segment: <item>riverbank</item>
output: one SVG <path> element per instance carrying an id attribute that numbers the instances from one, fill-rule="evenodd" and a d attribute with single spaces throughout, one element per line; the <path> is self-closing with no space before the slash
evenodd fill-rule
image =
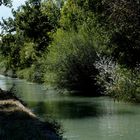
<path id="1" fill-rule="evenodd" d="M 5 140 L 30 140 L 59 140 L 63 139 L 59 136 L 58 131 L 58 129 L 56 125 L 48 122 L 44 122 L 39 120 L 35 114 L 30 111 L 32 110 L 30 110 L 21 103 L 15 95 L 10 93 L 11 92 L 4 91 L 0 89 L 0 139 Z"/>

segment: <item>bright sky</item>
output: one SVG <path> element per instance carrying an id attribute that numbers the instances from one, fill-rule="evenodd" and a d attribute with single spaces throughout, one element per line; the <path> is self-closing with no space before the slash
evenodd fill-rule
<path id="1" fill-rule="evenodd" d="M 7 18 L 12 16 L 11 11 L 11 9 L 7 7 L 3 6 L 0 6 L 0 21 L 2 17 Z M 12 2 L 13 6 L 12 8 L 17 9 L 17 7 L 21 6 L 19 5 L 25 4 L 23 3 L 27 0 L 13 0 L 13 4 Z"/>

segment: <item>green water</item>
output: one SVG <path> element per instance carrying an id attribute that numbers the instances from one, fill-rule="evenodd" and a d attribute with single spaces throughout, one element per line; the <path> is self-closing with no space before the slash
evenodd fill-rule
<path id="1" fill-rule="evenodd" d="M 47 89 L 42 85 L 27 82 L 24 80 L 14 79 L 2 76 L 0 76 L 0 87 L 6 90 L 12 87 L 13 83 L 15 86 L 16 94 L 23 100 L 25 101 L 32 110 L 34 112 L 42 119 L 44 120 L 50 117 L 58 121 L 62 126 L 64 130 L 64 137 L 70 140 L 140 140 L 140 105 L 136 105 L 125 103 L 119 102 L 115 102 L 111 99 L 106 97 L 95 98 L 81 97 L 74 97 L 66 96 L 58 94 L 55 90 L 51 89 Z"/>

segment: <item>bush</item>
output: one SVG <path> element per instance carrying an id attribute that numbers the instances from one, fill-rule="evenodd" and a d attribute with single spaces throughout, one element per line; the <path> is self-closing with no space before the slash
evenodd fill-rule
<path id="1" fill-rule="evenodd" d="M 91 36 L 86 32 L 82 30 L 77 33 L 73 31 L 69 32 L 65 32 L 61 30 L 58 30 L 54 37 L 54 41 L 49 48 L 49 52 L 46 59 L 46 68 L 45 81 L 51 83 L 56 84 L 60 88 L 67 88 L 65 89 L 86 93 L 84 94 L 88 95 L 90 90 L 92 92 L 92 96 L 96 96 L 99 95 L 100 90 L 96 80 L 96 76 L 98 75 L 98 71 L 95 67 L 94 64 L 97 58 L 97 52 L 96 54 L 95 44 L 92 36 Z"/>
<path id="2" fill-rule="evenodd" d="M 120 100 L 123 100 L 131 102 L 140 102 L 140 86 L 139 88 L 140 82 L 140 73 L 138 73 L 135 71 L 128 70 L 124 69 L 119 69 L 121 70 L 117 72 L 120 74 L 120 75 L 116 81 L 114 83 L 112 87 L 112 93 L 114 97 Z"/>
<path id="3" fill-rule="evenodd" d="M 105 94 L 110 96 L 117 100 L 123 100 L 133 102 L 140 102 L 140 73 L 139 68 L 133 70 L 133 71 L 122 67 L 116 63 L 114 62 L 109 58 L 101 57 L 100 61 L 96 62 L 96 68 L 99 69 L 100 73 L 99 71 L 98 81 L 100 85 L 101 84 L 103 85 L 105 90 Z"/>

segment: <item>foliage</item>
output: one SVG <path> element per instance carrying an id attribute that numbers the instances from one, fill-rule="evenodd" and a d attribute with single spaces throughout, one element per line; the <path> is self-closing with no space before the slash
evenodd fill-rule
<path id="1" fill-rule="evenodd" d="M 48 20 L 54 31 L 55 30 L 59 27 L 60 14 L 60 10 L 58 6 L 51 0 L 46 1 L 48 2 L 43 2 L 41 6 L 41 10 L 42 14 L 48 16 Z"/>
<path id="2" fill-rule="evenodd" d="M 109 48 L 107 49 L 111 49 L 112 53 L 111 54 L 114 59 L 118 61 L 119 64 L 123 65 L 132 69 L 138 65 L 139 64 L 140 56 L 139 57 L 140 49 L 140 44 L 139 40 L 140 34 L 140 27 L 139 29 L 140 23 L 140 18 L 139 14 L 140 6 L 140 2 L 139 0 L 133 1 L 121 0 L 117 1 L 119 0 L 104 0 L 103 3 L 104 11 L 103 9 L 101 18 L 108 23 L 105 25 L 107 29 L 112 35 L 110 39 Z"/>
<path id="3" fill-rule="evenodd" d="M 115 61 L 118 61 L 118 63 L 127 67 L 132 68 L 136 67 L 139 63 L 140 57 L 139 59 L 140 47 L 139 49 L 140 44 L 139 40 L 140 34 L 140 30 L 139 26 L 140 22 L 139 10 L 140 8 L 140 1 L 138 0 L 134 1 L 120 0 L 84 0 L 86 1 L 80 0 L 68 0 L 64 6 L 61 14 L 62 16 L 60 20 L 61 24 L 64 29 L 69 29 L 73 27 L 77 30 L 77 25 L 82 24 L 85 22 L 90 22 L 89 18 L 93 20 L 92 21 L 96 19 L 97 20 L 96 25 L 97 23 L 99 27 L 103 27 L 107 30 L 106 31 L 110 37 L 110 41 L 108 44 L 108 50 Z"/>
<path id="4" fill-rule="evenodd" d="M 92 94 L 87 92 L 92 91 L 93 96 L 95 96 L 99 95 L 99 85 L 97 85 L 96 78 L 98 71 L 95 67 L 94 64 L 97 58 L 97 56 L 96 51 L 94 46 L 94 42 L 87 33 L 80 31 L 77 33 L 73 31 L 74 32 L 63 32 L 62 30 L 58 30 L 54 38 L 54 41 L 50 47 L 46 62 L 47 70 L 47 74 L 51 73 L 52 77 L 54 72 L 54 75 L 55 81 L 59 87 L 64 88 L 66 88 L 70 90 L 86 92 L 86 93 L 83 94 Z"/>
<path id="5" fill-rule="evenodd" d="M 60 22 L 61 27 L 63 27 L 63 29 L 67 30 L 71 29 L 71 28 L 76 30 L 77 29 L 77 25 L 78 25 L 84 20 L 83 13 L 82 9 L 80 9 L 79 10 L 78 5 L 76 5 L 74 0 L 70 1 L 72 0 L 68 0 L 64 6 L 63 7 L 61 11 L 61 15 Z"/>
<path id="6" fill-rule="evenodd" d="M 114 97 L 119 100 L 123 100 L 131 102 L 140 102 L 140 86 L 139 88 L 140 80 L 140 74 L 138 73 L 132 72 L 134 71 L 129 71 L 125 69 L 122 69 L 121 72 L 117 72 L 120 74 L 120 78 L 119 76 L 118 78 L 114 83 L 112 88 L 112 92 L 111 96 L 113 94 Z"/>
<path id="7" fill-rule="evenodd" d="M 5 34 L 9 33 L 10 34 L 16 31 L 15 26 L 15 20 L 14 22 L 13 18 L 9 17 L 8 19 L 3 19 L 2 17 L 2 21 L 4 22 L 0 22 L 1 30 L 1 34 Z"/>
<path id="8" fill-rule="evenodd" d="M 20 68 L 22 68 L 20 69 L 30 67 L 37 59 L 36 52 L 35 48 L 34 50 L 35 44 L 31 42 L 28 42 L 30 43 L 25 42 L 23 47 L 22 48 L 19 53 L 20 53 L 20 59 L 19 57 L 20 61 L 20 66 L 21 64 Z"/>
<path id="9" fill-rule="evenodd" d="M 12 0 L 0 0 L 0 6 L 3 5 L 9 7 L 13 6 L 12 5 Z"/>
<path id="10" fill-rule="evenodd" d="M 122 100 L 134 102 L 140 102 L 140 85 L 139 87 L 140 81 L 140 73 L 139 68 L 136 69 L 132 71 L 133 70 L 129 70 L 120 66 L 116 63 L 111 60 L 111 59 L 103 57 L 100 56 L 100 61 L 96 62 L 96 68 L 99 69 L 100 73 L 99 71 L 98 81 L 100 85 L 101 83 L 104 87 L 106 95 L 108 95 L 112 97 L 116 100 Z"/>
<path id="11" fill-rule="evenodd" d="M 19 58 L 20 44 L 18 44 L 19 42 L 18 43 L 18 38 L 16 38 L 16 35 L 8 34 L 6 35 L 4 35 L 0 43 L 0 47 L 1 53 L 5 58 L 6 56 L 7 62 L 6 69 L 9 70 L 7 69 L 12 69 L 14 72 L 15 70 L 19 65 Z"/>
<path id="12" fill-rule="evenodd" d="M 6 67 L 6 71 L 10 69 L 14 70 L 12 71 L 17 71 L 22 70 L 27 68 L 27 69 L 36 63 L 37 59 L 41 56 L 44 50 L 46 50 L 47 46 L 49 43 L 51 39 L 50 32 L 54 32 L 56 28 L 58 23 L 55 21 L 58 17 L 59 8 L 53 3 L 50 3 L 50 1 L 42 3 L 40 0 L 29 0 L 16 11 L 12 10 L 12 11 L 14 18 L 3 19 L 1 23 L 1 29 L 2 27 L 0 46 L 1 55 L 4 56 L 7 61 Z M 55 13 L 53 17 L 51 13 Z"/>
<path id="13" fill-rule="evenodd" d="M 30 67 L 18 70 L 16 73 L 19 78 L 28 80 L 29 81 L 40 83 L 44 82 L 43 81 L 43 77 L 44 71 L 41 64 L 39 62 L 35 62 L 37 63 L 31 65 Z"/>
<path id="14" fill-rule="evenodd" d="M 133 1 L 123 0 L 84 0 L 43 0 L 45 1 L 37 0 L 29 0 L 16 11 L 12 10 L 13 18 L 4 19 L 0 24 L 2 30 L 0 37 L 0 54 L 2 71 L 12 70 L 15 73 L 20 77 L 36 82 L 42 82 L 55 84 L 62 88 L 66 88 L 69 90 L 86 91 L 91 90 L 95 92 L 94 96 L 102 93 L 113 96 L 118 99 L 125 99 L 134 101 L 138 101 L 139 89 L 139 72 L 135 70 L 139 67 L 140 59 L 140 37 L 140 13 L 139 15 L 140 7 L 140 0 Z M 0 1 L 6 3 L 9 1 Z"/>
<path id="15" fill-rule="evenodd" d="M 16 26 L 17 30 L 22 33 L 24 37 L 29 39 L 36 44 L 37 44 L 35 49 L 37 50 L 38 54 L 39 55 L 45 48 L 48 44 L 50 40 L 49 37 L 48 32 L 50 32 L 53 28 L 48 19 L 48 16 L 42 13 L 41 10 L 41 4 L 38 4 L 30 3 L 30 1 L 28 2 L 26 2 L 26 4 L 20 7 L 20 9 L 16 12 L 15 16 L 17 17 L 15 18 Z"/>

